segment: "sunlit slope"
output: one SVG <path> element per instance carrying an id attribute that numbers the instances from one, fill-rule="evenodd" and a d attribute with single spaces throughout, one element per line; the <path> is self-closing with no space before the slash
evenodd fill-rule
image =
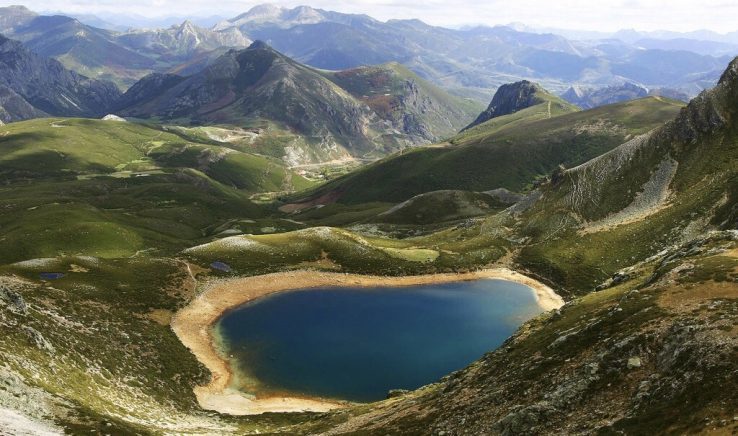
<path id="1" fill-rule="evenodd" d="M 673 121 L 649 135 L 636 138 L 604 155 L 563 173 L 558 179 L 543 187 L 541 199 L 521 218 L 522 233 L 541 242 L 523 249 L 519 261 L 528 268 L 550 277 L 568 288 L 581 290 L 592 287 L 618 269 L 651 255 L 668 245 L 687 241 L 712 228 L 734 229 L 738 227 L 738 121 L 738 74 L 735 60 L 723 76 L 718 86 L 694 99 Z"/>
<path id="2" fill-rule="evenodd" d="M 264 215 L 263 210 L 248 199 L 254 192 L 287 191 L 309 185 L 306 180 L 288 170 L 278 161 L 210 144 L 193 143 L 159 129 L 131 123 L 78 119 L 39 119 L 0 127 L 0 178 L 4 185 L 0 190 L 0 200 L 4 212 L 0 217 L 0 242 L 13 250 L 2 250 L 0 262 L 30 259 L 66 253 L 111 257 L 129 256 L 141 251 L 159 251 L 178 250 L 194 243 L 228 218 L 257 218 Z"/>
<path id="3" fill-rule="evenodd" d="M 537 177 L 549 174 L 561 164 L 567 167 L 573 167 L 610 150 L 636 135 L 646 133 L 673 118 L 682 106 L 679 102 L 658 98 L 646 98 L 587 111 L 568 113 L 569 108 L 552 109 L 552 117 L 548 118 L 548 104 L 538 105 L 513 114 L 493 119 L 463 133 L 450 141 L 452 145 L 422 148 L 395 155 L 331 182 L 295 199 L 295 202 L 327 196 L 348 204 L 381 201 L 400 202 L 420 193 L 446 189 L 458 189 L 480 191 L 502 188 L 518 191 L 530 186 Z"/>

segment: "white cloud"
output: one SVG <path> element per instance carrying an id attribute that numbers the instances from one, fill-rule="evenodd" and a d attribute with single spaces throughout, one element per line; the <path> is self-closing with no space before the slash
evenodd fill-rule
<path id="1" fill-rule="evenodd" d="M 617 0 L 611 1 L 579 0 L 360 0 L 276 0 L 271 3 L 287 6 L 306 4 L 314 7 L 352 13 L 364 13 L 382 20 L 394 18 L 418 18 L 435 25 L 454 25 L 473 23 L 493 25 L 520 22 L 530 25 L 565 28 L 609 31 L 624 28 L 635 28 L 641 30 L 652 30 L 661 29 L 683 31 L 703 29 L 725 32 L 738 30 L 738 3 L 724 0 L 703 0 L 697 3 L 693 0 Z M 221 0 L 214 5 L 208 0 L 128 0 L 124 2 L 117 0 L 33 0 L 25 5 L 34 10 L 56 10 L 83 13 L 115 12 L 151 16 L 175 16 L 195 14 L 206 16 L 217 15 L 230 16 L 240 13 L 261 2 L 255 1 Z M 6 4 L 16 3 L 12 0 Z"/>

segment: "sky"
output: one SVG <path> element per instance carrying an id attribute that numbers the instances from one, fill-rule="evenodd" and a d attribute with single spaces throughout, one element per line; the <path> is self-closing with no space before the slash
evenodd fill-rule
<path id="1" fill-rule="evenodd" d="M 407 0 L 276 0 L 269 3 L 290 7 L 305 4 L 318 8 L 351 13 L 364 13 L 381 20 L 396 18 L 418 18 L 431 24 L 450 27 L 468 24 L 496 25 L 517 22 L 532 26 L 584 30 L 613 31 L 621 29 L 689 31 L 703 29 L 724 33 L 738 30 L 738 0 L 615 0 L 611 1 L 593 0 Z M 265 1 L 220 0 L 216 2 L 200 0 L 28 0 L 24 5 L 35 11 L 64 11 L 70 13 L 85 13 L 100 14 L 107 13 L 136 14 L 151 17 L 196 15 L 203 16 L 235 16 Z M 0 0 L 2 5 L 17 4 L 18 0 L 8 2 Z"/>

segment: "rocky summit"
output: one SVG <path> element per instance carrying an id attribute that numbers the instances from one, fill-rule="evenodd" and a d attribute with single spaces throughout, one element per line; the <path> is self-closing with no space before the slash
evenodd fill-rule
<path id="1" fill-rule="evenodd" d="M 509 115 L 532 106 L 547 102 L 548 93 L 539 85 L 526 80 L 518 82 L 502 85 L 496 92 L 492 100 L 486 110 L 479 114 L 475 121 L 468 125 L 465 130 L 473 127 L 500 116 Z"/>

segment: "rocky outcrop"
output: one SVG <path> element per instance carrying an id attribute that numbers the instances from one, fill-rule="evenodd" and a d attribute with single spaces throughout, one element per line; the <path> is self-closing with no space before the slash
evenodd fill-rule
<path id="1" fill-rule="evenodd" d="M 28 307 L 22 296 L 4 284 L 0 284 L 0 302 L 6 304 L 12 312 L 22 315 L 26 315 L 28 312 Z"/>
<path id="2" fill-rule="evenodd" d="M 540 95 L 546 91 L 539 85 L 526 80 L 514 83 L 502 85 L 495 94 L 490 104 L 486 110 L 480 114 L 476 120 L 463 130 L 466 130 L 494 118 L 514 113 L 521 110 L 544 102 L 546 100 Z"/>
<path id="3" fill-rule="evenodd" d="M 24 332 L 34 346 L 39 349 L 50 353 L 54 353 L 54 348 L 45 338 L 39 331 L 32 327 L 28 326 L 21 326 L 23 332 Z"/>

